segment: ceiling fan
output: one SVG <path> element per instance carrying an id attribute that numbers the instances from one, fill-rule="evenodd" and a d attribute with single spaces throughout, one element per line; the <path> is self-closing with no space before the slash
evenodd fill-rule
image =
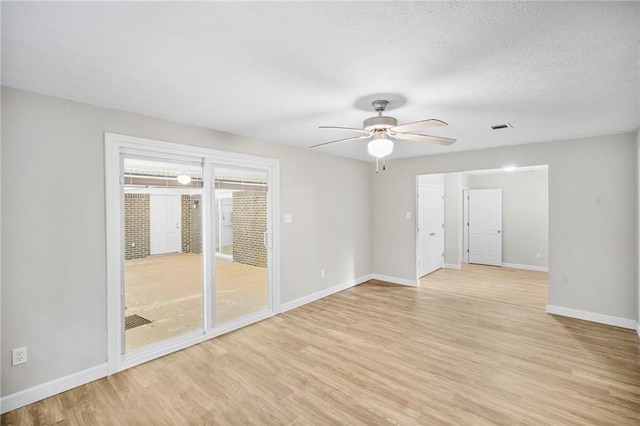
<path id="1" fill-rule="evenodd" d="M 419 142 L 431 143 L 445 145 L 449 145 L 455 142 L 456 139 L 412 133 L 410 133 L 430 128 L 447 126 L 447 123 L 436 119 L 430 119 L 399 125 L 396 118 L 382 115 L 389 103 L 387 100 L 377 100 L 371 103 L 374 109 L 379 115 L 365 119 L 362 129 L 356 128 L 333 126 L 318 126 L 322 128 L 343 130 L 359 132 L 360 136 L 353 137 L 331 141 L 311 146 L 313 148 L 340 142 L 355 140 L 372 138 L 368 144 L 368 153 L 376 158 L 376 164 L 379 159 L 383 159 L 383 171 L 384 169 L 384 157 L 392 153 L 394 147 L 393 143 L 389 138 Z"/>

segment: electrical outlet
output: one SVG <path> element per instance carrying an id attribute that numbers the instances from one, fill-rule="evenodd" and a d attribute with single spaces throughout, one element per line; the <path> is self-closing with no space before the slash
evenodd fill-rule
<path id="1" fill-rule="evenodd" d="M 22 364 L 27 362 L 27 347 L 25 346 L 26 347 L 17 348 L 12 350 L 12 366 L 14 366 Z"/>
<path id="2" fill-rule="evenodd" d="M 320 276 L 321 278 L 325 278 L 325 270 L 321 270 L 320 272 Z"/>
<path id="3" fill-rule="evenodd" d="M 541 258 L 541 253 L 536 253 L 536 258 L 539 259 Z"/>

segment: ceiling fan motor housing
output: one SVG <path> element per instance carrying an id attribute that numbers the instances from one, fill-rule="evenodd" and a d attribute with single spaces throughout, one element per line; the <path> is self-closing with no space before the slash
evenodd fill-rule
<path id="1" fill-rule="evenodd" d="M 394 117 L 382 116 L 375 116 L 377 117 L 372 117 L 365 120 L 362 127 L 366 130 L 377 130 L 386 129 L 397 126 L 398 122 Z"/>

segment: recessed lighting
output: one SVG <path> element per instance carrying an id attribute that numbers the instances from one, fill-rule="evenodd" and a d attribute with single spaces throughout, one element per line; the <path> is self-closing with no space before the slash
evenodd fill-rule
<path id="1" fill-rule="evenodd" d="M 503 170 L 507 172 L 510 172 L 515 170 L 517 168 L 514 166 L 507 166 L 503 167 Z"/>

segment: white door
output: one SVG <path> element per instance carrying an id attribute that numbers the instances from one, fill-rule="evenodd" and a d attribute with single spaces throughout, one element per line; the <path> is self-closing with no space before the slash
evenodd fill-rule
<path id="1" fill-rule="evenodd" d="M 417 265 L 418 277 L 421 277 L 443 267 L 444 265 L 444 188 L 441 187 L 418 185 L 418 226 Z"/>
<path id="2" fill-rule="evenodd" d="M 153 255 L 171 253 L 177 253 L 181 251 L 181 204 L 179 195 L 150 195 L 150 254 Z"/>
<path id="3" fill-rule="evenodd" d="M 472 263 L 500 266 L 502 265 L 502 189 L 480 189 L 478 190 L 469 190 L 469 262 Z"/>

